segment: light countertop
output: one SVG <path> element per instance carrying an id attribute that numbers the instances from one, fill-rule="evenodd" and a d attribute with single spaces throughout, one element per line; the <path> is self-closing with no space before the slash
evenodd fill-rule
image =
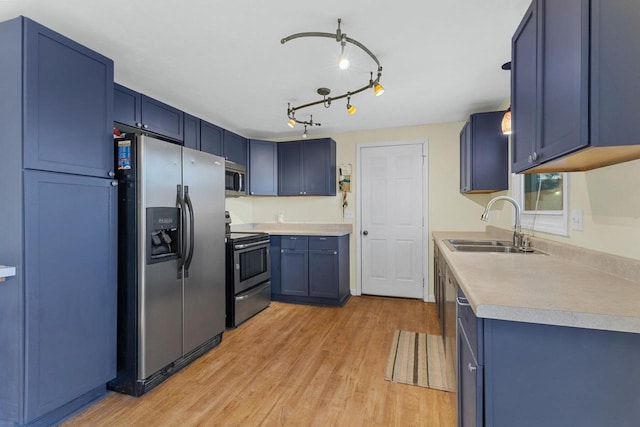
<path id="1" fill-rule="evenodd" d="M 443 239 L 496 239 L 491 234 L 480 232 L 434 232 L 433 237 L 477 316 L 485 318 L 615 331 L 640 333 L 640 282 L 592 268 L 586 263 L 580 263 L 558 255 L 483 253 L 459 252 L 450 250 L 444 243 Z M 629 260 L 632 269 L 637 267 L 636 260 Z"/>
<path id="2" fill-rule="evenodd" d="M 257 231 L 266 232 L 272 235 L 297 235 L 320 236 L 343 236 L 352 233 L 352 224 L 316 224 L 294 223 L 257 223 L 255 224 L 245 224 L 231 225 L 232 231 Z"/>
<path id="3" fill-rule="evenodd" d="M 16 268 L 15 267 L 0 265 L 0 281 L 4 281 L 7 277 L 15 276 L 16 272 Z"/>

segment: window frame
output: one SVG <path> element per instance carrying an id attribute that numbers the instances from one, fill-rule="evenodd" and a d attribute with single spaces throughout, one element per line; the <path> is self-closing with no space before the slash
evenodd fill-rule
<path id="1" fill-rule="evenodd" d="M 523 229 L 562 236 L 568 236 L 569 202 L 569 173 L 563 173 L 563 211 L 538 211 L 536 215 L 533 211 L 524 211 L 524 175 L 520 174 L 514 174 L 512 181 L 513 185 L 513 196 L 518 202 L 522 208 L 521 217 L 521 225 Z"/>

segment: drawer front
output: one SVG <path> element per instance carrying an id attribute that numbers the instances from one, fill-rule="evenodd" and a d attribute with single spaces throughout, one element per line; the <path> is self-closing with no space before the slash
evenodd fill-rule
<path id="1" fill-rule="evenodd" d="M 338 237 L 322 237 L 314 236 L 309 238 L 309 250 L 338 250 Z"/>
<path id="2" fill-rule="evenodd" d="M 483 340 L 478 336 L 482 334 L 482 319 L 477 318 L 466 298 L 463 292 L 459 289 L 457 300 L 457 316 L 459 319 L 461 327 L 466 335 L 473 354 L 479 364 L 483 364 L 483 353 L 482 348 L 479 348 L 479 343 Z"/>
<path id="3" fill-rule="evenodd" d="M 281 236 L 281 249 L 287 249 L 308 250 L 308 236 Z"/>
<path id="4" fill-rule="evenodd" d="M 246 320 L 269 306 L 271 301 L 271 282 L 268 281 L 244 293 L 236 295 L 234 299 L 235 309 L 235 313 L 234 326 L 237 326 Z"/>

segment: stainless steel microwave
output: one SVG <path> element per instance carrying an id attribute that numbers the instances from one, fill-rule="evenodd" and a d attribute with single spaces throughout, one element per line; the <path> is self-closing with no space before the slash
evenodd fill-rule
<path id="1" fill-rule="evenodd" d="M 231 161 L 225 161 L 225 195 L 229 197 L 237 197 L 246 195 L 246 170 L 245 166 Z"/>

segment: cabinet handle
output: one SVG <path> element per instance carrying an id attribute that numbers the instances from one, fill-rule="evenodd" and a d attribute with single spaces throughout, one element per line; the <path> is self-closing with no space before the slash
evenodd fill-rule
<path id="1" fill-rule="evenodd" d="M 113 171 L 109 171 L 108 174 L 109 177 L 115 177 L 115 172 Z"/>
<path id="2" fill-rule="evenodd" d="M 136 126 L 140 128 L 143 126 L 141 122 L 139 122 L 135 123 Z"/>
<path id="3" fill-rule="evenodd" d="M 336 255 L 337 255 L 337 251 L 334 251 L 333 254 Z"/>
<path id="4" fill-rule="evenodd" d="M 457 304 L 461 306 L 470 306 L 470 304 L 466 298 L 458 297 L 456 297 Z"/>
<path id="5" fill-rule="evenodd" d="M 111 186 L 116 187 L 118 186 L 118 181 L 111 181 Z"/>
<path id="6" fill-rule="evenodd" d="M 252 195 L 254 195 L 254 192 L 252 191 L 249 193 Z"/>
<path id="7" fill-rule="evenodd" d="M 146 129 L 148 129 L 148 125 L 147 124 L 143 124 L 143 128 Z"/>
<path id="8" fill-rule="evenodd" d="M 304 195 L 308 194 L 306 193 L 308 192 L 303 192 Z"/>
<path id="9" fill-rule="evenodd" d="M 304 192 L 299 192 L 300 195 L 304 194 L 302 193 Z"/>
<path id="10" fill-rule="evenodd" d="M 468 365 L 468 368 L 469 372 L 473 373 L 474 372 L 477 370 L 477 367 L 472 365 L 470 362 Z"/>
<path id="11" fill-rule="evenodd" d="M 324 241 L 326 241 L 328 239 L 324 237 L 320 237 L 319 240 Z"/>
<path id="12" fill-rule="evenodd" d="M 289 240 L 297 240 L 297 237 L 290 237 Z"/>
<path id="13" fill-rule="evenodd" d="M 536 161 L 538 157 L 537 152 L 534 151 L 532 154 L 532 158 L 535 162 Z"/>

